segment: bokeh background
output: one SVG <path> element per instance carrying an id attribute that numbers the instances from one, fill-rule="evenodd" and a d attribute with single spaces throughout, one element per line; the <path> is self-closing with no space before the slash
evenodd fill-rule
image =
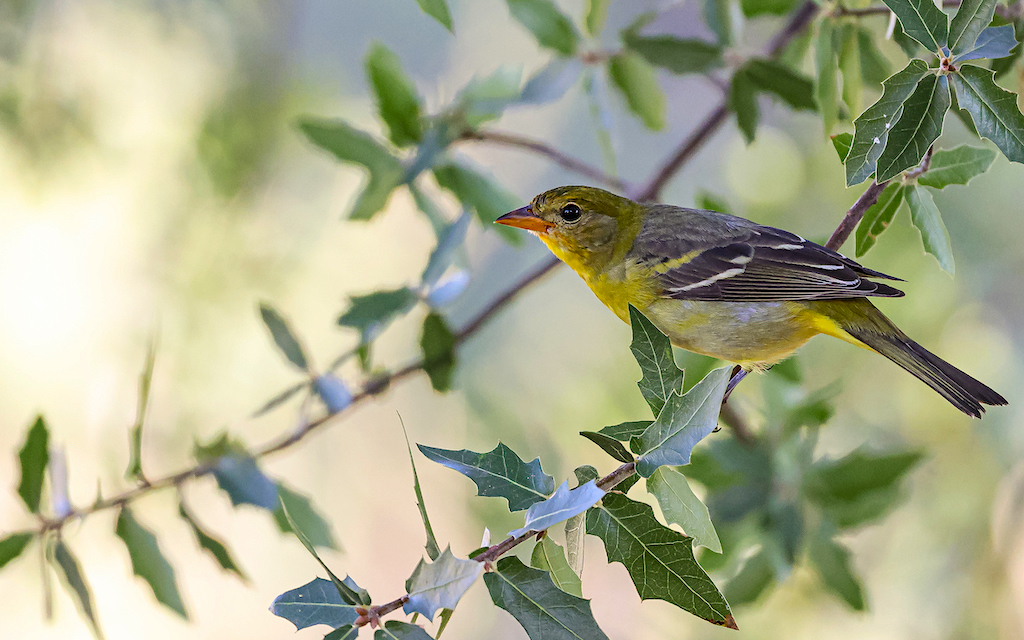
<path id="1" fill-rule="evenodd" d="M 458 35 L 453 37 L 409 0 L 319 1 L 0 1 L 0 485 L 0 531 L 32 526 L 16 495 L 16 451 L 34 414 L 42 412 L 68 456 L 74 504 L 121 490 L 140 371 L 150 335 L 160 344 L 143 455 L 150 477 L 189 466 L 192 443 L 227 428 L 253 446 L 295 427 L 294 405 L 253 421 L 251 412 L 296 378 L 274 349 L 254 307 L 267 299 L 287 315 L 321 365 L 357 338 L 333 324 L 348 295 L 414 282 L 434 244 L 430 226 L 403 194 L 369 224 L 341 220 L 363 180 L 362 171 L 338 165 L 305 141 L 293 123 L 302 114 L 342 117 L 369 131 L 381 130 L 362 70 L 363 54 L 374 39 L 395 50 L 431 109 L 445 105 L 470 78 L 509 63 L 533 72 L 548 59 L 498 0 L 451 0 Z M 908 334 L 1003 393 L 1012 403 L 973 422 L 882 358 L 821 338 L 800 352 L 810 386 L 842 381 L 835 418 L 823 429 L 819 451 L 839 454 L 863 444 L 923 447 L 928 457 L 910 476 L 906 501 L 893 515 L 847 539 L 868 592 L 869 612 L 856 614 L 822 591 L 811 573 L 799 568 L 766 599 L 738 611 L 739 637 L 660 602 L 640 603 L 622 565 L 606 565 L 601 544 L 591 537 L 583 589 L 610 638 L 1024 638 L 1024 370 L 1020 358 L 1024 344 L 1024 168 L 999 157 L 993 169 L 967 186 L 935 193 L 952 239 L 958 270 L 952 279 L 924 252 L 904 210 L 864 262 L 906 279 L 907 297 L 878 303 Z M 436 395 L 423 375 L 402 382 L 302 444 L 266 461 L 266 470 L 313 496 L 345 550 L 324 555 L 337 572 L 351 574 L 381 602 L 396 597 L 421 554 L 423 540 L 398 413 L 413 441 L 453 449 L 490 450 L 499 439 L 561 480 L 585 462 L 610 471 L 610 461 L 576 432 L 645 416 L 626 327 L 605 310 L 573 274 L 562 268 L 526 292 L 461 349 L 453 393 Z M 298 632 L 266 609 L 277 594 L 309 581 L 319 569 L 294 538 L 282 536 L 264 512 L 231 506 L 208 478 L 186 489 L 200 520 L 229 544 L 251 581 L 242 584 L 200 553 L 167 492 L 137 502 L 137 513 L 174 565 L 192 621 L 184 622 L 154 602 L 113 533 L 114 512 L 99 513 L 65 531 L 92 587 L 107 638 L 320 638 L 324 627 Z M 739 214 L 823 241 L 858 193 L 844 189 L 842 168 L 813 114 L 795 114 L 765 102 L 765 123 L 751 147 L 728 124 L 670 185 L 663 200 L 689 206 L 700 189 L 722 196 Z M 642 181 L 709 110 L 720 90 L 703 79 L 661 76 L 669 101 L 667 130 L 650 134 L 612 96 L 613 140 L 623 178 Z M 521 524 L 492 499 L 477 498 L 468 479 L 418 458 L 424 494 L 439 540 L 463 556 L 478 545 L 485 525 L 498 535 Z M 0 574 L 0 635 L 6 638 L 89 638 L 71 602 L 58 588 L 55 620 L 44 623 L 38 551 L 21 557 Z M 471 286 L 447 313 L 456 327 L 547 254 L 534 238 L 515 249 L 475 223 L 466 242 Z M 600 165 L 601 155 L 579 87 L 553 106 L 510 111 L 499 124 Z M 581 179 L 523 152 L 463 145 L 459 148 L 526 202 L 535 192 Z M 446 639 L 526 638 L 510 615 L 492 606 L 481 583 L 468 593 L 445 633 Z M 640 10 L 664 11 L 657 30 L 699 34 L 697 4 L 613 1 L 607 41 Z M 383 335 L 376 351 L 382 363 L 398 367 L 416 356 L 421 310 Z M 735 399 L 756 424 L 760 399 L 757 380 L 743 384 Z M 960 123 L 949 117 L 941 146 L 968 141 Z M 769 20 L 747 27 L 752 48 L 775 26 Z M 582 1 L 558 2 L 569 15 L 582 15 Z M 354 367 L 341 372 L 353 384 L 361 379 Z"/>

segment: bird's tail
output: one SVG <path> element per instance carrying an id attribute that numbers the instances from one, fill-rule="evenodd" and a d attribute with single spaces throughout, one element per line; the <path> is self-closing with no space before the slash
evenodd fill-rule
<path id="1" fill-rule="evenodd" d="M 908 337 L 868 301 L 857 301 L 866 303 L 866 308 L 858 309 L 868 315 L 871 322 L 842 322 L 848 318 L 832 316 L 843 330 L 873 350 L 888 358 L 925 383 L 966 414 L 979 419 L 985 410 L 983 405 L 1006 405 L 1007 401 L 997 392 L 932 353 Z"/>

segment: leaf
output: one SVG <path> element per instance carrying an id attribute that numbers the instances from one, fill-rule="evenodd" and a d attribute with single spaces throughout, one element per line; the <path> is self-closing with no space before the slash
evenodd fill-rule
<path id="1" fill-rule="evenodd" d="M 337 320 L 338 325 L 357 329 L 360 333 L 362 343 L 371 342 L 397 317 L 408 312 L 418 301 L 416 294 L 407 287 L 393 290 L 379 291 L 367 295 L 350 297 L 350 306 Z"/>
<path id="2" fill-rule="evenodd" d="M 580 514 L 566 521 L 564 529 L 566 548 L 566 561 L 571 570 L 578 576 L 582 576 L 584 564 L 585 552 L 586 514 Z"/>
<path id="3" fill-rule="evenodd" d="M 361 165 L 369 170 L 369 179 L 348 217 L 354 220 L 367 220 L 386 206 L 392 192 L 403 180 L 405 172 L 400 161 L 370 135 L 354 128 L 340 120 L 330 120 L 306 118 L 299 121 L 299 127 L 311 142 L 329 152 L 342 161 Z"/>
<path id="4" fill-rule="evenodd" d="M 417 0 L 417 2 L 423 12 L 432 17 L 443 26 L 451 33 L 454 34 L 453 22 L 451 13 L 446 0 Z"/>
<path id="5" fill-rule="evenodd" d="M 820 23 L 817 37 L 815 41 L 815 59 L 817 74 L 817 79 L 815 87 L 815 97 L 819 112 L 823 118 L 825 135 L 829 135 L 838 118 L 838 95 L 837 80 L 839 69 L 834 42 L 834 20 L 826 19 Z"/>
<path id="6" fill-rule="evenodd" d="M 665 124 L 666 97 L 658 81 L 654 67 L 636 53 L 627 51 L 610 57 L 608 64 L 608 72 L 613 83 L 625 99 L 630 110 L 651 130 L 662 130 Z"/>
<path id="7" fill-rule="evenodd" d="M 853 134 L 847 133 L 842 133 L 830 136 L 830 138 L 836 151 L 839 156 L 841 162 L 844 162 L 849 153 L 853 142 Z"/>
<path id="8" fill-rule="evenodd" d="M 249 504 L 272 511 L 276 510 L 278 503 L 278 493 L 276 484 L 261 471 L 253 458 L 243 453 L 233 453 L 220 457 L 217 461 L 212 472 L 220 488 L 227 493 L 233 505 Z"/>
<path id="9" fill-rule="evenodd" d="M 577 58 L 568 58 L 556 57 L 527 81 L 520 96 L 519 103 L 526 105 L 540 105 L 552 103 L 562 98 L 578 81 L 583 70 L 583 63 Z"/>
<path id="10" fill-rule="evenodd" d="M 725 198 L 719 195 L 704 191 L 700 191 L 695 195 L 694 199 L 696 207 L 700 209 L 724 213 L 731 213 L 731 208 L 728 204 Z"/>
<path id="11" fill-rule="evenodd" d="M 783 15 L 788 13 L 797 5 L 797 0 L 741 0 L 740 4 L 744 15 L 748 17 L 753 17 L 763 15 Z"/>
<path id="12" fill-rule="evenodd" d="M 464 449 L 459 451 L 440 449 L 418 444 L 419 450 L 429 459 L 461 473 L 472 479 L 478 488 L 478 496 L 504 497 L 508 500 L 510 511 L 519 511 L 546 499 L 554 490 L 553 478 L 542 471 L 539 458 L 535 459 L 527 465 L 509 448 L 501 442 L 488 453 L 477 453 Z"/>
<path id="13" fill-rule="evenodd" d="M 966 0 L 961 2 L 959 7 L 950 24 L 948 42 L 950 53 L 954 58 L 967 51 L 974 48 L 979 36 L 988 26 L 994 15 L 996 0 Z"/>
<path id="14" fill-rule="evenodd" d="M 358 616 L 356 609 L 357 605 L 343 600 L 330 581 L 318 577 L 302 586 L 284 593 L 275 598 L 270 608 L 271 613 L 288 620 L 294 624 L 298 630 L 319 624 L 323 624 L 336 628 L 354 623 Z"/>
<path id="15" fill-rule="evenodd" d="M 658 523 L 649 505 L 633 501 L 620 494 L 608 493 L 598 507 L 587 512 L 587 532 L 600 538 L 604 544 L 609 562 L 621 562 L 629 572 L 641 599 L 659 599 L 664 600 L 713 623 L 736 628 L 728 603 L 693 557 L 692 539 Z"/>
<path id="16" fill-rule="evenodd" d="M 851 501 L 867 493 L 891 487 L 900 481 L 905 474 L 922 459 L 923 454 L 915 451 L 892 453 L 875 453 L 865 449 L 859 449 L 837 460 L 825 460 L 817 462 L 812 466 L 804 480 L 806 490 L 811 498 L 822 504 L 834 501 Z"/>
<path id="17" fill-rule="evenodd" d="M 636 465 L 637 473 L 646 478 L 651 476 L 658 467 L 664 465 L 678 466 L 688 464 L 693 447 L 716 427 L 722 400 L 729 377 L 729 367 L 722 367 L 711 372 L 685 394 L 673 393 L 653 424 L 639 436 L 631 439 L 630 449 L 639 456 Z"/>
<path id="18" fill-rule="evenodd" d="M 721 46 L 696 39 L 684 39 L 669 35 L 647 37 L 638 35 L 634 29 L 627 29 L 622 33 L 623 41 L 627 48 L 638 54 L 651 64 L 668 70 L 677 74 L 705 74 L 724 65 Z"/>
<path id="19" fill-rule="evenodd" d="M 902 70 L 891 77 L 883 83 L 883 94 L 877 102 L 863 112 L 855 121 L 855 132 L 853 142 L 845 161 L 847 187 L 862 182 L 875 172 L 876 162 L 886 146 L 890 130 L 903 113 L 903 104 L 914 91 L 918 83 L 929 71 L 926 64 L 920 60 L 914 59 Z"/>
<path id="20" fill-rule="evenodd" d="M 154 535 L 136 520 L 130 508 L 126 506 L 121 508 L 116 525 L 116 535 L 124 542 L 129 554 L 134 574 L 142 578 L 149 584 L 157 601 L 161 603 L 185 619 L 189 619 L 177 585 L 174 570 L 168 562 L 161 551 Z"/>
<path id="21" fill-rule="evenodd" d="M 233 572 L 243 581 L 248 582 L 248 578 L 239 567 L 224 544 L 203 530 L 188 511 L 183 501 L 179 501 L 179 515 L 184 519 L 191 529 L 200 547 L 211 554 L 221 567 L 225 570 Z"/>
<path id="22" fill-rule="evenodd" d="M 507 557 L 499 560 L 492 571 L 484 575 L 484 580 L 494 604 L 506 610 L 516 618 L 531 639 L 558 640 L 607 640 L 607 636 L 601 631 L 593 617 L 589 601 L 566 593 L 557 588 L 547 572 L 528 567 L 515 557 Z"/>
<path id="23" fill-rule="evenodd" d="M 903 105 L 902 113 L 890 131 L 886 145 L 877 161 L 876 181 L 881 182 L 886 181 L 919 164 L 929 148 L 942 131 L 943 119 L 951 103 L 948 81 L 943 77 L 929 75 L 922 78 L 914 92 Z"/>
<path id="24" fill-rule="evenodd" d="M 1005 25 L 997 27 L 990 27 L 981 32 L 974 46 L 954 59 L 955 64 L 976 59 L 1000 59 L 1011 55 L 1011 50 L 1018 45 L 1013 25 Z"/>
<path id="25" fill-rule="evenodd" d="M 883 0 L 898 18 L 905 33 L 920 43 L 932 52 L 936 53 L 948 44 L 949 22 L 947 16 L 930 0 Z"/>
<path id="26" fill-rule="evenodd" d="M 285 319 L 269 304 L 261 302 L 259 306 L 261 318 L 271 334 L 275 343 L 288 360 L 301 371 L 309 371 L 309 366 L 307 358 L 301 345 Z"/>
<path id="27" fill-rule="evenodd" d="M 432 640 L 425 630 L 417 625 L 395 620 L 389 620 L 374 632 L 374 640 Z"/>
<path id="28" fill-rule="evenodd" d="M 252 418 L 256 418 L 266 414 L 286 402 L 296 394 L 309 386 L 309 382 L 305 380 L 289 387 L 270 399 L 252 414 Z"/>
<path id="29" fill-rule="evenodd" d="M 547 572 L 555 585 L 561 590 L 571 595 L 582 598 L 582 586 L 580 578 L 568 564 L 563 549 L 548 536 L 544 536 L 535 544 L 531 557 L 531 565 L 536 568 Z"/>
<path id="30" fill-rule="evenodd" d="M 39 508 L 45 471 L 49 461 L 48 443 L 49 439 L 48 428 L 43 417 L 39 415 L 29 429 L 24 444 L 19 452 L 21 473 L 18 492 L 29 511 L 33 513 L 39 513 Z"/>
<path id="31" fill-rule="evenodd" d="M 417 501 L 417 505 L 425 531 L 426 537 L 425 549 L 429 557 L 432 561 L 437 559 L 441 553 L 429 520 L 413 455 L 404 422 L 399 414 L 400 423 L 402 427 L 404 439 L 406 443 L 413 475 L 414 485 L 414 493 Z"/>
<path id="32" fill-rule="evenodd" d="M 919 186 L 912 186 L 907 188 L 906 197 L 910 209 L 912 222 L 921 234 L 922 240 L 925 250 L 936 258 L 941 268 L 951 275 L 955 273 L 955 265 L 948 233 L 942 221 L 941 215 L 929 191 Z"/>
<path id="33" fill-rule="evenodd" d="M 297 536 L 301 535 L 314 547 L 327 548 L 338 550 L 339 546 L 334 537 L 331 525 L 315 508 L 310 497 L 292 489 L 282 482 L 278 482 L 276 486 L 279 501 L 273 510 L 273 515 L 279 530 L 283 533 L 294 533 L 292 522 L 298 530 Z"/>
<path id="34" fill-rule="evenodd" d="M 594 481 L 587 482 L 570 491 L 568 481 L 564 481 L 550 498 L 542 502 L 535 503 L 528 508 L 525 518 L 525 523 L 523 527 L 509 532 L 509 536 L 518 537 L 530 531 L 541 532 L 552 526 L 584 512 L 599 501 L 606 494 L 603 490 L 597 487 Z"/>
<path id="35" fill-rule="evenodd" d="M 626 422 L 606 427 L 598 432 L 623 442 L 627 442 L 640 435 L 654 422 L 650 420 L 644 420 L 642 421 L 636 421 Z"/>
<path id="36" fill-rule="evenodd" d="M 705 23 L 710 31 L 715 34 L 717 43 L 725 47 L 732 44 L 734 29 L 733 20 L 741 21 L 741 15 L 734 16 L 731 10 L 733 0 L 705 0 L 702 4 L 702 12 Z"/>
<path id="37" fill-rule="evenodd" d="M 353 397 L 351 392 L 342 380 L 331 374 L 325 374 L 316 377 L 313 383 L 313 388 L 331 415 L 341 412 L 351 404 Z"/>
<path id="38" fill-rule="evenodd" d="M 860 113 L 862 109 L 863 82 L 861 66 L 861 57 L 856 25 L 846 24 L 842 31 L 842 44 L 839 57 L 839 66 L 842 72 L 843 80 L 843 87 L 842 92 L 843 100 L 851 113 Z"/>
<path id="39" fill-rule="evenodd" d="M 905 193 L 905 188 L 902 182 L 895 181 L 888 184 L 879 196 L 875 204 L 867 209 L 856 230 L 856 256 L 859 257 L 865 254 L 876 242 L 879 235 L 890 225 L 903 201 Z"/>
<path id="40" fill-rule="evenodd" d="M 379 41 L 375 41 L 371 45 L 365 61 L 367 77 L 375 92 L 379 111 L 381 118 L 388 126 L 390 139 L 398 148 L 412 145 L 422 140 L 423 132 L 420 101 L 415 86 L 402 69 L 398 56 Z"/>
<path id="41" fill-rule="evenodd" d="M 31 541 L 34 536 L 30 533 L 15 533 L 7 536 L 0 541 L 0 569 L 19 556 Z"/>
<path id="42" fill-rule="evenodd" d="M 460 164 L 450 163 L 433 168 L 434 176 L 441 187 L 453 193 L 466 207 L 474 210 L 482 223 L 489 226 L 501 215 L 519 206 L 519 199 L 493 183 L 491 179 L 476 171 Z"/>
<path id="43" fill-rule="evenodd" d="M 951 74 L 951 81 L 956 92 L 960 107 L 970 113 L 973 121 L 981 135 L 993 141 L 1009 160 L 1024 164 L 1024 117 L 1018 109 L 1016 94 L 1004 90 L 995 83 L 992 71 L 969 65 L 961 66 L 958 74 Z"/>
<path id="44" fill-rule="evenodd" d="M 461 598 L 483 572 L 484 567 L 482 562 L 454 558 L 449 546 L 433 563 L 426 563 L 421 559 L 413 573 L 407 581 L 405 586 L 408 593 L 408 599 L 402 609 L 407 614 L 417 612 L 432 620 L 436 610 L 441 608 L 454 609 Z"/>
<path id="45" fill-rule="evenodd" d="M 596 36 L 603 30 L 607 17 L 608 9 L 611 0 L 588 0 L 588 7 L 584 22 L 587 32 L 592 36 Z"/>
<path id="46" fill-rule="evenodd" d="M 142 432 L 146 415 L 153 372 L 155 364 L 156 350 L 155 342 L 151 341 L 148 347 L 144 368 L 139 379 L 139 391 L 135 423 L 129 433 L 129 463 L 125 473 L 125 479 L 134 480 L 142 478 L 141 455 L 141 446 Z"/>
<path id="47" fill-rule="evenodd" d="M 449 391 L 451 385 L 451 379 L 455 366 L 455 358 L 454 349 L 456 345 L 456 338 L 449 328 L 443 317 L 433 311 L 425 319 L 421 336 L 420 344 L 423 355 L 423 369 L 428 375 L 434 390 L 441 392 Z"/>
<path id="48" fill-rule="evenodd" d="M 737 124 L 748 145 L 754 140 L 759 119 L 759 109 L 757 101 L 757 87 L 743 66 L 734 73 L 730 83 L 729 92 L 727 99 L 727 103 L 730 111 L 736 114 Z"/>
<path id="49" fill-rule="evenodd" d="M 634 461 L 634 456 L 622 445 L 620 441 L 612 437 L 598 432 L 582 431 L 580 434 L 599 446 L 603 450 L 616 460 L 626 463 Z"/>
<path id="50" fill-rule="evenodd" d="M 766 549 L 762 548 L 759 552 L 747 559 L 738 573 L 726 584 L 725 596 L 730 603 L 736 607 L 754 602 L 776 579 L 775 573 L 771 559 Z"/>
<path id="51" fill-rule="evenodd" d="M 324 640 L 356 640 L 360 631 L 361 627 L 356 627 L 350 624 L 346 624 L 330 632 L 324 636 Z"/>
<path id="52" fill-rule="evenodd" d="M 498 118 L 509 105 L 519 101 L 521 94 L 520 88 L 522 72 L 521 68 L 502 66 L 488 76 L 473 78 L 457 96 L 457 105 L 463 110 L 464 124 L 472 129 L 488 121 Z"/>
<path id="53" fill-rule="evenodd" d="M 746 62 L 743 67 L 751 81 L 762 90 L 773 93 L 795 109 L 815 110 L 817 106 L 814 95 L 814 85 L 812 81 L 775 61 L 766 59 L 754 58 Z"/>
<path id="54" fill-rule="evenodd" d="M 678 469 L 666 466 L 656 470 L 646 482 L 647 490 L 655 496 L 660 506 L 666 522 L 678 524 L 688 536 L 693 537 L 694 543 L 706 547 L 716 553 L 722 554 L 721 543 L 713 525 L 707 508 L 697 497 L 690 488 L 686 478 Z"/>
<path id="55" fill-rule="evenodd" d="M 552 49 L 565 56 L 573 56 L 576 52 L 579 42 L 579 35 L 572 23 L 550 0 L 506 0 L 511 14 L 519 22 L 530 31 L 541 46 Z"/>
<path id="56" fill-rule="evenodd" d="M 683 387 L 684 373 L 675 363 L 671 342 L 651 321 L 632 305 L 629 305 L 630 323 L 632 331 L 632 338 L 630 349 L 641 369 L 642 377 L 638 384 L 641 392 L 655 416 L 659 414 L 673 392 L 680 395 Z"/>
<path id="57" fill-rule="evenodd" d="M 58 539 L 54 547 L 51 562 L 70 596 L 83 616 L 87 619 L 91 630 L 96 637 L 102 639 L 103 635 L 98 622 L 90 589 L 78 561 L 63 540 Z"/>
<path id="58" fill-rule="evenodd" d="M 873 32 L 862 26 L 857 26 L 858 47 L 860 54 L 860 63 L 863 79 L 873 85 L 879 85 L 892 75 L 891 65 L 888 59 L 878 46 Z"/>
<path id="59" fill-rule="evenodd" d="M 928 171 L 918 177 L 917 182 L 922 185 L 940 189 L 952 184 L 965 185 L 973 178 L 987 171 L 995 159 L 996 153 L 990 149 L 962 145 L 953 149 L 936 151 L 933 155 Z"/>
<path id="60" fill-rule="evenodd" d="M 809 558 L 821 577 L 826 588 L 841 598 L 848 606 L 857 611 L 862 611 L 866 608 L 861 583 L 851 567 L 849 550 L 832 539 L 819 535 L 809 547 Z"/>

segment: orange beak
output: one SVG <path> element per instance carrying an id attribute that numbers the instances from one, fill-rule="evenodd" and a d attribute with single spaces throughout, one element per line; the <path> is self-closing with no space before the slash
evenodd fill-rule
<path id="1" fill-rule="evenodd" d="M 496 223 L 519 228 L 538 233 L 545 233 L 554 225 L 544 220 L 535 214 L 530 206 L 528 206 L 518 209 L 498 217 L 495 221 Z"/>

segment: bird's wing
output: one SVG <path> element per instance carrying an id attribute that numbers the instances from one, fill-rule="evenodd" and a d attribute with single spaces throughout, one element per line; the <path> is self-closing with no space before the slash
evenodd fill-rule
<path id="1" fill-rule="evenodd" d="M 678 299 L 737 301 L 787 301 L 855 298 L 871 296 L 898 297 L 905 294 L 889 285 L 872 281 L 867 278 L 898 279 L 866 268 L 836 252 L 780 229 L 758 225 L 744 219 L 717 213 L 669 207 L 655 207 L 635 240 L 631 256 L 658 274 L 663 296 Z"/>

